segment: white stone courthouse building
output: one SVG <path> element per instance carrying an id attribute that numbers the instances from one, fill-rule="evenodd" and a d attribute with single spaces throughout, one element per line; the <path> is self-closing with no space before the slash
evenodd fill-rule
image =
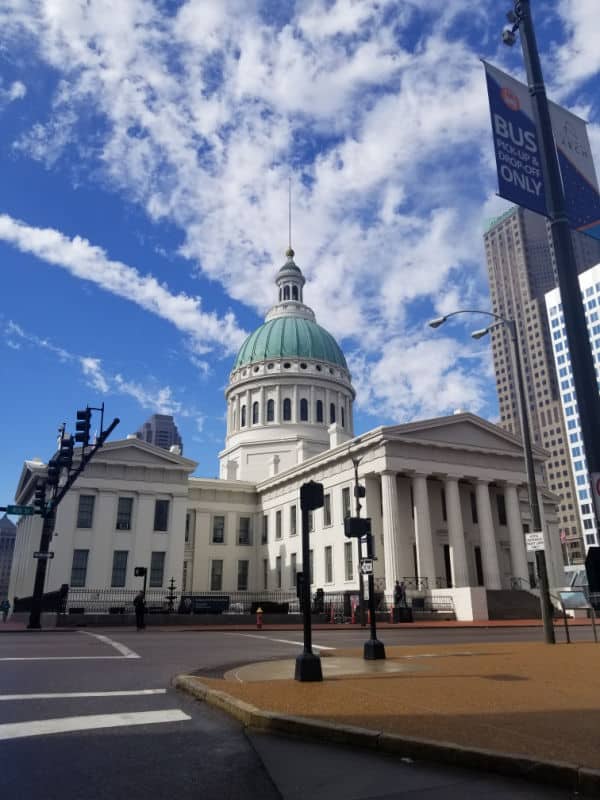
<path id="1" fill-rule="evenodd" d="M 371 517 L 376 559 L 376 585 L 390 597 L 396 579 L 418 586 L 425 595 L 452 597 L 458 619 L 487 618 L 486 591 L 528 586 L 534 573 L 533 554 L 526 552 L 524 533 L 531 530 L 522 443 L 501 428 L 468 412 L 380 428 L 355 436 L 353 414 L 354 389 L 343 352 L 330 334 L 316 323 L 314 312 L 303 303 L 304 278 L 289 249 L 286 262 L 277 275 L 278 301 L 240 349 L 227 386 L 227 434 L 220 460 L 220 479 L 193 477 L 197 462 L 131 437 L 108 443 L 100 450 L 59 506 L 45 591 L 57 590 L 62 584 L 91 589 L 141 588 L 133 568 L 147 566 L 149 588 L 166 588 L 172 576 L 180 590 L 193 593 L 293 590 L 302 567 L 300 486 L 311 479 L 324 484 L 325 506 L 310 515 L 311 587 L 338 592 L 358 589 L 358 543 L 344 537 L 344 518 L 354 513 L 354 460 L 359 460 L 358 476 L 366 491 L 361 515 Z M 25 597 L 32 593 L 41 519 L 23 516 L 18 526 L 9 597 Z M 534 451 L 544 528 L 544 537 L 550 585 L 563 585 L 564 577 L 556 511 L 558 498 L 543 486 L 544 450 Z M 28 504 L 47 466 L 39 461 L 26 461 L 15 493 L 17 503 Z"/>

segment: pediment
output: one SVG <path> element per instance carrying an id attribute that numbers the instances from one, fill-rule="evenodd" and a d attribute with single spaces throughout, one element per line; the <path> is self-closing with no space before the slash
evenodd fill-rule
<path id="1" fill-rule="evenodd" d="M 198 463 L 163 449 L 135 439 L 126 440 L 108 443 L 93 457 L 96 464 L 101 462 L 114 464 L 121 463 L 129 465 L 151 466 L 155 468 L 182 469 L 191 473 L 196 469 Z"/>
<path id="2" fill-rule="evenodd" d="M 521 440 L 498 426 L 472 414 L 460 414 L 431 420 L 427 420 L 394 427 L 384 428 L 384 436 L 426 443 L 478 449 L 522 456 L 523 448 Z M 543 458 L 545 452 L 538 447 L 534 447 L 535 456 Z"/>

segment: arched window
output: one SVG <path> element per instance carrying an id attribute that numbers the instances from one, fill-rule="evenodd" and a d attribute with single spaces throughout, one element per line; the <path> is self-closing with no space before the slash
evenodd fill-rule
<path id="1" fill-rule="evenodd" d="M 308 421 L 308 401 L 303 397 L 300 401 L 300 421 Z"/>
<path id="2" fill-rule="evenodd" d="M 345 411 L 343 406 L 341 407 L 340 408 L 341 422 L 341 426 L 344 427 L 345 427 Z"/>
<path id="3" fill-rule="evenodd" d="M 290 288 L 287 284 L 284 288 L 283 293 L 283 299 L 285 300 L 289 300 L 290 298 Z"/>
<path id="4" fill-rule="evenodd" d="M 252 424 L 254 425 L 258 424 L 259 420 L 259 403 L 255 401 L 252 406 Z"/>
<path id="5" fill-rule="evenodd" d="M 330 403 L 330 424 L 331 424 L 335 423 L 336 419 L 336 408 L 334 403 Z"/>
<path id="6" fill-rule="evenodd" d="M 283 402 L 283 421 L 291 421 L 291 401 L 289 398 L 285 398 Z"/>
<path id="7" fill-rule="evenodd" d="M 319 399 L 316 404 L 316 421 L 322 423 L 323 421 L 323 402 Z"/>
<path id="8" fill-rule="evenodd" d="M 270 398 L 267 402 L 267 422 L 273 422 L 274 420 L 274 400 Z"/>
<path id="9" fill-rule="evenodd" d="M 241 409 L 241 427 L 245 427 L 246 425 L 246 406 L 242 404 Z"/>
<path id="10" fill-rule="evenodd" d="M 294 300 L 298 300 L 298 287 L 295 285 L 293 285 L 292 288 L 292 299 Z"/>

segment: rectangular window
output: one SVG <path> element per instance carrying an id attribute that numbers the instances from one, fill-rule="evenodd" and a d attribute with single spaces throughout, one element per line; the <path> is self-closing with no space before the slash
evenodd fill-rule
<path id="1" fill-rule="evenodd" d="M 238 591 L 247 591 L 248 587 L 249 560 L 238 560 L 238 572 L 237 587 Z"/>
<path id="2" fill-rule="evenodd" d="M 92 528 L 95 499 L 95 495 L 79 495 L 79 501 L 77 519 L 77 528 Z"/>
<path id="3" fill-rule="evenodd" d="M 331 505 L 331 494 L 325 494 L 324 497 L 323 515 L 324 517 L 324 526 L 329 526 L 332 524 Z"/>
<path id="4" fill-rule="evenodd" d="M 350 493 L 350 488 L 345 486 L 342 490 L 342 499 L 343 517 L 344 519 L 351 516 Z"/>
<path id="5" fill-rule="evenodd" d="M 506 526 L 507 522 L 506 509 L 505 499 L 504 495 L 498 494 L 496 496 L 499 525 Z"/>
<path id="6" fill-rule="evenodd" d="M 476 496 L 474 492 L 470 492 L 470 496 L 471 512 L 473 524 L 478 524 L 478 518 L 477 507 Z"/>
<path id="7" fill-rule="evenodd" d="M 297 534 L 297 508 L 295 504 L 290 507 L 290 535 L 292 536 Z"/>
<path id="8" fill-rule="evenodd" d="M 266 557 L 263 561 L 263 590 L 268 590 L 268 576 L 269 568 L 268 570 L 269 563 Z"/>
<path id="9" fill-rule="evenodd" d="M 277 509 L 276 514 L 276 539 L 282 539 L 282 511 Z"/>
<path id="10" fill-rule="evenodd" d="M 154 527 L 154 531 L 166 532 L 168 528 L 169 504 L 169 500 L 155 500 Z"/>
<path id="11" fill-rule="evenodd" d="M 89 550 L 85 549 L 75 549 L 73 552 L 73 558 L 70 585 L 73 587 L 84 587 L 86 582 L 87 567 L 89 554 Z"/>
<path id="12" fill-rule="evenodd" d="M 290 557 L 291 585 L 292 589 L 296 587 L 297 565 L 297 553 L 292 553 Z"/>
<path id="13" fill-rule="evenodd" d="M 345 567 L 345 580 L 350 582 L 353 578 L 353 563 L 352 546 L 352 542 L 346 542 L 344 545 Z"/>
<path id="14" fill-rule="evenodd" d="M 118 497 L 118 503 L 116 529 L 119 530 L 130 530 L 131 528 L 133 503 L 133 498 L 125 497 Z"/>
<path id="15" fill-rule="evenodd" d="M 447 521 L 447 513 L 446 500 L 445 489 L 441 487 L 441 503 L 442 517 L 443 521 Z"/>
<path id="16" fill-rule="evenodd" d="M 164 575 L 165 555 L 165 551 L 153 551 L 151 555 L 150 575 L 149 580 L 149 586 L 155 588 L 160 588 L 163 584 Z"/>
<path id="17" fill-rule="evenodd" d="M 332 546 L 327 546 L 324 551 L 325 559 L 325 583 L 333 583 L 333 563 Z"/>
<path id="18" fill-rule="evenodd" d="M 250 536 L 250 517 L 239 517 L 238 545 L 251 545 Z"/>
<path id="19" fill-rule="evenodd" d="M 224 535 L 225 519 L 224 515 L 214 515 L 213 520 L 212 543 L 217 544 L 223 544 L 225 539 Z"/>
<path id="20" fill-rule="evenodd" d="M 281 556 L 276 556 L 276 588 L 281 589 L 282 585 L 282 563 Z"/>
<path id="21" fill-rule="evenodd" d="M 221 591 L 223 582 L 223 560 L 219 559 L 213 559 L 211 563 L 210 588 L 211 591 Z"/>
<path id="22" fill-rule="evenodd" d="M 113 587 L 124 587 L 126 584 L 126 575 L 128 555 L 128 551 L 117 550 L 113 554 L 113 559 L 111 585 Z"/>
<path id="23" fill-rule="evenodd" d="M 263 520 L 261 540 L 261 544 L 268 544 L 268 515 L 263 515 Z"/>

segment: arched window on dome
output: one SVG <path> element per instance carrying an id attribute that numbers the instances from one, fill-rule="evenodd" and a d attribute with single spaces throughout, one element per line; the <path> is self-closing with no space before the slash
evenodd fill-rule
<path id="1" fill-rule="evenodd" d="M 330 424 L 332 424 L 336 422 L 336 408 L 334 403 L 330 403 Z"/>
<path id="2" fill-rule="evenodd" d="M 267 402 L 267 414 L 266 416 L 267 422 L 273 422 L 274 420 L 274 400 L 270 398 Z"/>
<path id="3" fill-rule="evenodd" d="M 290 298 L 290 289 L 289 285 L 286 285 L 283 290 L 283 299 L 285 300 L 289 300 Z"/>
<path id="4" fill-rule="evenodd" d="M 252 424 L 254 425 L 258 424 L 259 420 L 259 404 L 256 400 L 252 406 Z"/>
<path id="5" fill-rule="evenodd" d="M 317 400 L 316 405 L 316 421 L 322 423 L 323 421 L 323 403 L 321 400 Z"/>
<path id="6" fill-rule="evenodd" d="M 292 299 L 297 301 L 298 299 L 298 289 L 297 285 L 293 285 L 292 288 Z"/>
<path id="7" fill-rule="evenodd" d="M 303 398 L 300 401 L 300 421 L 308 421 L 308 403 L 307 399 Z"/>
<path id="8" fill-rule="evenodd" d="M 344 427 L 345 427 L 345 411 L 343 406 L 340 407 L 340 412 L 341 426 Z"/>
<path id="9" fill-rule="evenodd" d="M 241 409 L 241 419 L 240 423 L 241 427 L 245 427 L 246 425 L 246 406 L 242 404 Z"/>
<path id="10" fill-rule="evenodd" d="M 288 397 L 283 400 L 283 421 L 291 421 L 292 416 L 291 411 L 291 401 Z"/>

